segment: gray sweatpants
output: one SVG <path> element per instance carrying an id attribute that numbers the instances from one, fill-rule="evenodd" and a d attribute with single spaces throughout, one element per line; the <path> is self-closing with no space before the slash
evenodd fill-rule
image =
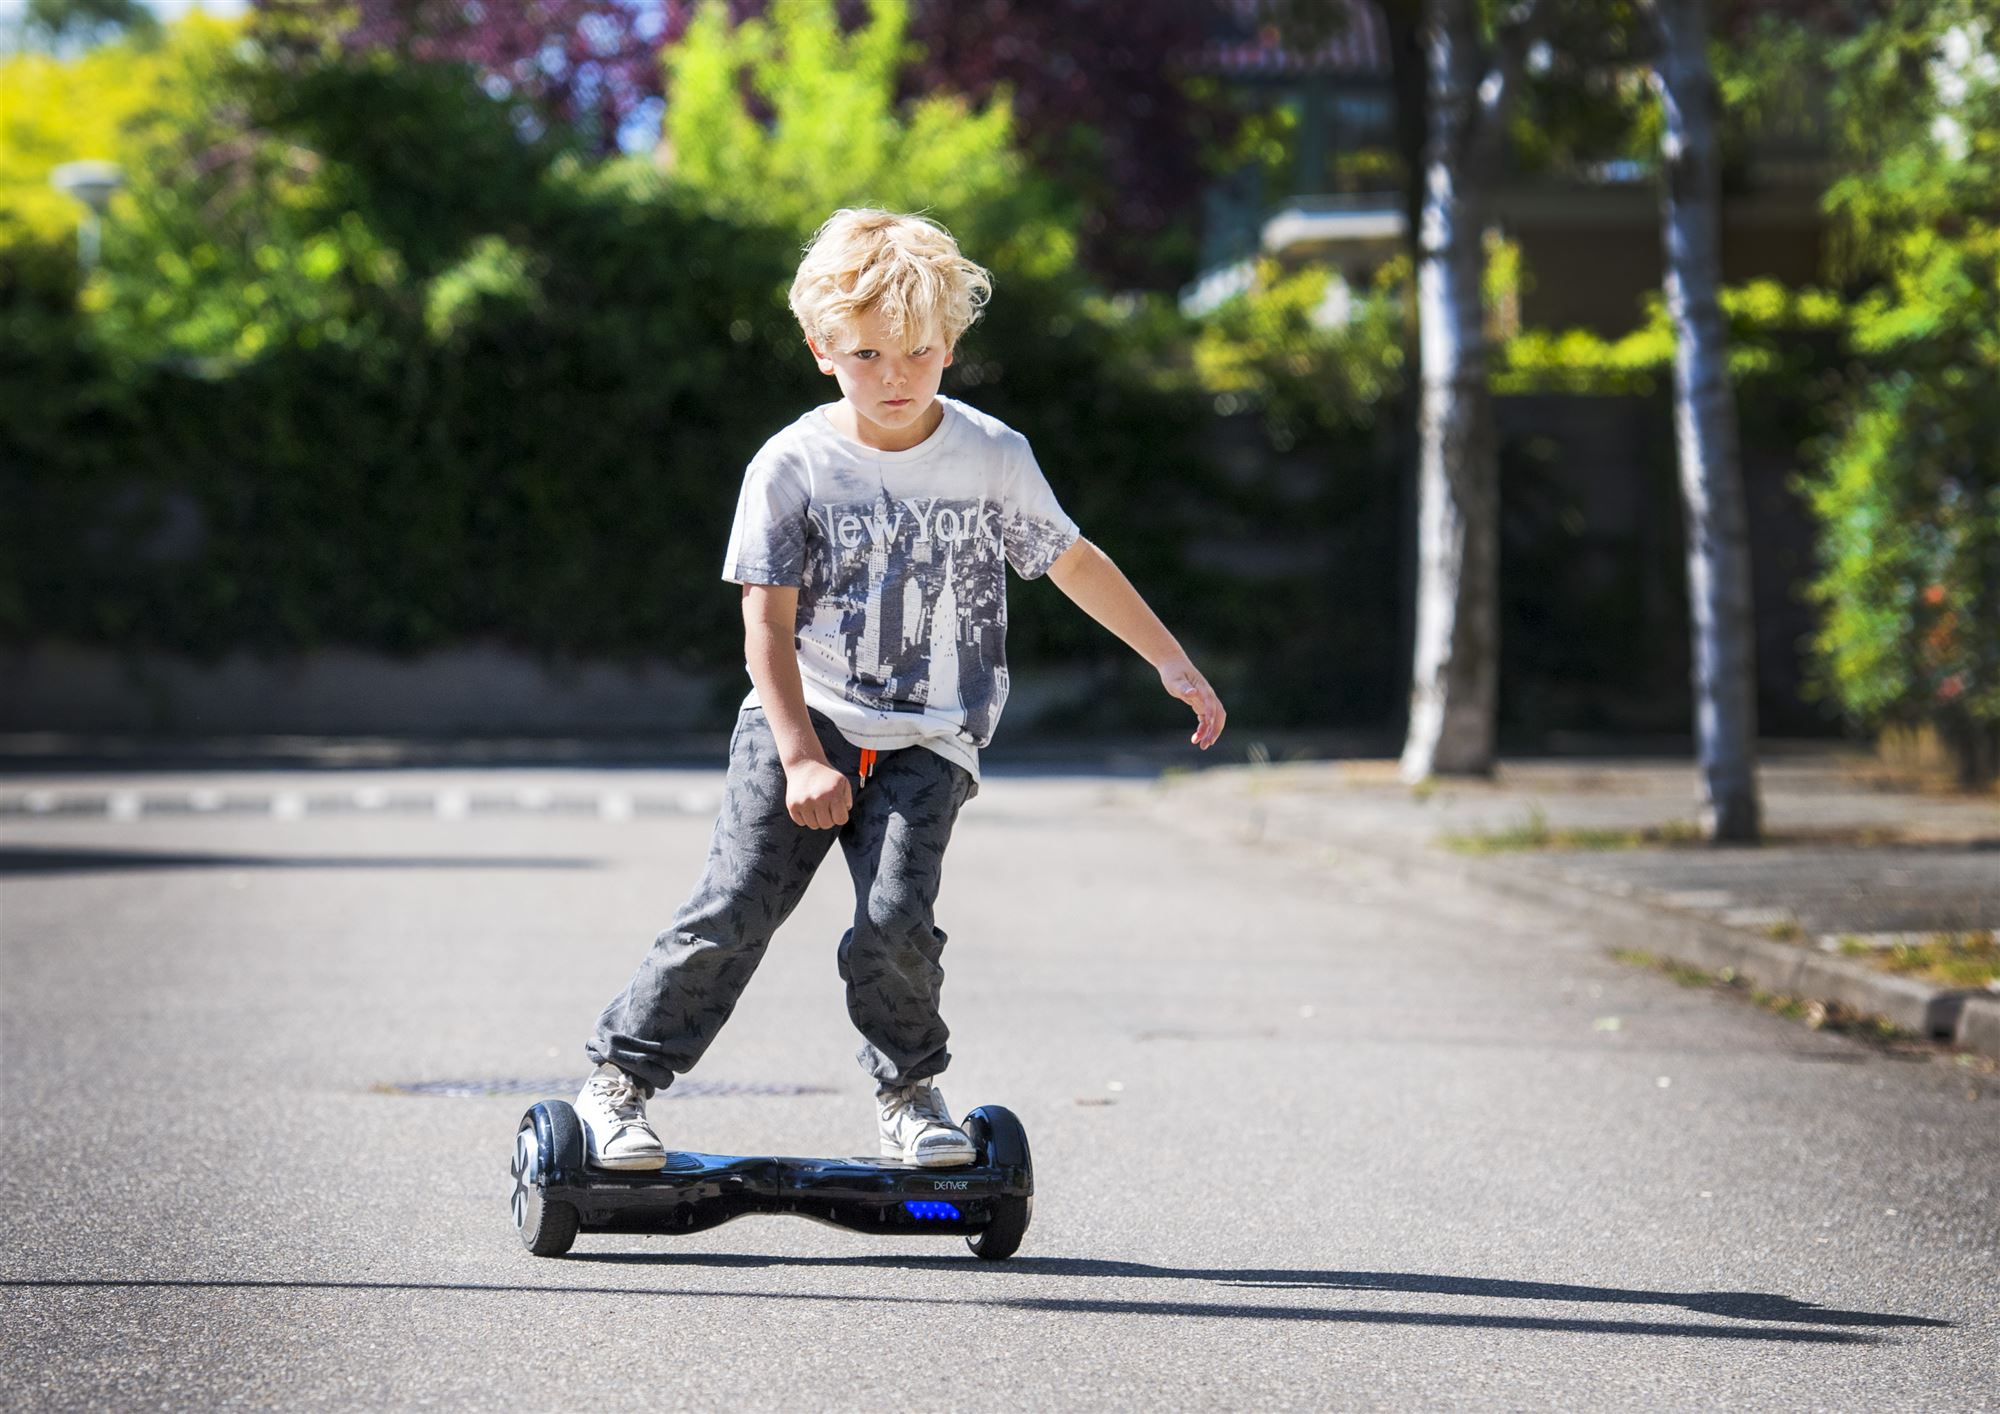
<path id="1" fill-rule="evenodd" d="M 883 752 L 842 828 L 816 831 L 793 823 L 786 810 L 784 770 L 765 713 L 754 706 L 741 712 L 732 739 L 724 796 L 702 878 L 667 930 L 659 935 L 624 992 L 606 1007 L 585 1050 L 594 1062 L 610 1062 L 659 1090 L 696 1064 L 728 1018 L 775 931 L 792 911 L 837 838 L 856 886 L 854 923 L 841 940 L 837 955 L 850 1017 L 866 1041 L 857 1057 L 881 1087 L 936 1075 L 948 1065 L 947 1029 L 939 1015 L 945 933 L 932 923 L 943 857 L 958 811 L 976 788 L 969 772 L 921 746 Z M 861 755 L 826 718 L 814 712 L 811 721 L 832 766 L 857 779 Z"/>

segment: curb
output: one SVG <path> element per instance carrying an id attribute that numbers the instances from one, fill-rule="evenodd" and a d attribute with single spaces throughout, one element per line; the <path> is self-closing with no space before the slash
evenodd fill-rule
<path id="1" fill-rule="evenodd" d="M 1989 995 L 1975 995 L 1964 1004 L 1959 1017 L 1956 1040 L 1960 1047 L 1986 1057 L 2000 1057 L 2000 997 Z"/>
<path id="2" fill-rule="evenodd" d="M 1428 845 L 1412 845 L 1392 835 L 1344 830 L 1320 820 L 1316 841 L 1390 861 L 1409 871 L 1474 883 L 1501 894 L 1559 908 L 1601 924 L 1644 930 L 1649 953 L 1711 972 L 1729 971 L 1772 993 L 1838 1004 L 1882 1018 L 1915 1036 L 1956 1046 L 1989 1059 L 2000 1060 L 2000 997 L 1986 990 L 1940 988 L 1911 978 L 1885 973 L 1843 957 L 1772 940 L 1575 878 L 1545 857 L 1514 855 L 1506 863 L 1443 853 Z M 1256 838 L 1286 837 L 1291 820 L 1275 819 L 1265 804 L 1218 798 L 1211 790 L 1211 800 L 1254 829 Z"/>

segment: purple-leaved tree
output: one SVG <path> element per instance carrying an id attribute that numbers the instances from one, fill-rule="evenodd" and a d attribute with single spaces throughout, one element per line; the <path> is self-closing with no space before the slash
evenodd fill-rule
<path id="1" fill-rule="evenodd" d="M 585 148 L 602 153 L 615 150 L 622 130 L 656 110 L 661 92 L 660 52 L 669 20 L 665 0 L 254 0 L 257 30 L 268 47 L 312 50 L 383 51 L 422 62 L 464 63 L 476 69 L 489 92 L 514 100 L 541 126 L 571 132 Z"/>

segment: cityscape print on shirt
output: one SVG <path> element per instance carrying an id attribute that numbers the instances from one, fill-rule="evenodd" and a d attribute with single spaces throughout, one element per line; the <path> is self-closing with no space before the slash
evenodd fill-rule
<path id="1" fill-rule="evenodd" d="M 797 587 L 793 639 L 808 706 L 825 714 L 854 742 L 896 749 L 922 743 L 977 775 L 977 751 L 989 743 L 1009 693 L 1005 651 L 1007 569 L 1029 578 L 1041 576 L 1078 539 L 1078 529 L 1062 508 L 1023 436 L 988 414 L 941 396 L 946 418 L 921 446 L 900 452 L 865 452 L 839 434 L 823 408 L 807 413 L 766 442 L 746 471 L 724 561 L 723 578 L 741 584 Z"/>
<path id="2" fill-rule="evenodd" d="M 1018 513 L 1010 523 L 1001 504 L 985 498 L 895 497 L 879 486 L 872 501 L 821 502 L 809 508 L 797 639 L 803 666 L 849 701 L 872 710 L 960 718 L 964 734 L 977 744 L 989 741 L 1009 688 L 1003 647 L 1006 628 L 1005 567 L 1010 558 L 1027 573 L 1040 573 L 1075 538 L 1072 528 Z"/>

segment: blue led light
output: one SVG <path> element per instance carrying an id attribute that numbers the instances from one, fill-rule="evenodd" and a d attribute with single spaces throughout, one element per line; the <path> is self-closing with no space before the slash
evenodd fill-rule
<path id="1" fill-rule="evenodd" d="M 959 1209 L 953 1204 L 941 1201 L 906 1200 L 903 1205 L 912 1216 L 920 1220 L 955 1220 L 961 1217 Z"/>

